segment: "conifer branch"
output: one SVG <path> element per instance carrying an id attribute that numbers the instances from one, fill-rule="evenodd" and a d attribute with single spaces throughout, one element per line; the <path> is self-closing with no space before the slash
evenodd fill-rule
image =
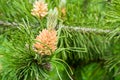
<path id="1" fill-rule="evenodd" d="M 83 32 L 87 32 L 90 33 L 88 32 L 92 33 L 105 34 L 109 33 L 110 32 L 112 31 L 110 30 L 106 30 L 95 28 L 91 28 L 81 27 L 77 27 L 69 26 L 71 27 L 67 26 L 62 26 L 62 28 L 71 29 L 77 31 Z"/>
<path id="2" fill-rule="evenodd" d="M 8 27 L 9 26 L 17 26 L 18 24 L 14 22 L 11 23 L 9 22 L 0 21 L 0 26 Z"/>
<path id="3" fill-rule="evenodd" d="M 74 30 L 77 31 L 82 32 L 86 33 L 84 32 L 90 33 L 102 34 L 101 35 L 107 34 L 111 32 L 112 32 L 112 30 L 108 30 L 107 28 L 107 30 L 95 28 L 91 28 L 81 27 L 67 26 L 63 25 L 59 25 L 59 29 L 61 26 L 61 28 Z M 11 23 L 9 22 L 0 21 L 0 26 L 6 27 L 11 26 L 17 26 L 20 25 L 14 22 Z M 116 34 L 116 36 L 120 35 L 120 32 Z"/>

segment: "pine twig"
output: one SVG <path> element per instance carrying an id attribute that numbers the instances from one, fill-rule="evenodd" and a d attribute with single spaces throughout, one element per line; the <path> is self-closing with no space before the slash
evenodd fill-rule
<path id="1" fill-rule="evenodd" d="M 0 26 L 8 27 L 11 26 L 17 26 L 18 24 L 14 22 L 11 23 L 9 22 L 0 21 Z"/>
<path id="2" fill-rule="evenodd" d="M 105 30 L 96 28 L 92 28 L 80 27 L 67 26 L 62 25 L 61 27 L 67 29 L 69 29 L 82 32 L 94 33 L 103 34 L 107 34 L 111 32 L 111 30 Z"/>
<path id="3" fill-rule="evenodd" d="M 111 30 L 106 30 L 95 28 L 91 28 L 81 27 L 67 26 L 63 25 L 59 25 L 59 28 L 69 29 L 77 31 L 82 32 L 94 33 L 104 35 L 104 34 L 108 34 L 113 31 Z M 17 26 L 20 25 L 14 22 L 11 23 L 9 22 L 0 21 L 0 27 L 1 25 L 4 26 L 8 27 L 11 26 Z M 120 35 L 120 32 L 116 34 L 116 35 Z"/>

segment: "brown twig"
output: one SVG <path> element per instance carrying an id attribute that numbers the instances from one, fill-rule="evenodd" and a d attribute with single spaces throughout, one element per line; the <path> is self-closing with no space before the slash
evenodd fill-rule
<path id="1" fill-rule="evenodd" d="M 95 28 L 90 28 L 82 27 L 78 27 L 66 26 L 62 25 L 61 28 L 69 29 L 82 32 L 95 33 L 103 34 L 107 34 L 111 32 L 111 30 L 106 30 Z"/>
<path id="2" fill-rule="evenodd" d="M 0 26 L 8 27 L 9 26 L 17 26 L 18 24 L 14 22 L 11 23 L 9 22 L 0 21 Z"/>

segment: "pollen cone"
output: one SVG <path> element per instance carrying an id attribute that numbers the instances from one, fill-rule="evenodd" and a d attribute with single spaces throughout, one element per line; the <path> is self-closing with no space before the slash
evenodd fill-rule
<path id="1" fill-rule="evenodd" d="M 37 1 L 33 4 L 33 8 L 31 14 L 35 16 L 37 16 L 41 18 L 47 15 L 48 11 L 47 4 L 43 1 Z"/>
<path id="2" fill-rule="evenodd" d="M 42 55 L 51 55 L 51 51 L 54 52 L 55 51 L 57 47 L 56 42 L 57 44 L 57 31 L 53 29 L 43 29 L 41 33 L 40 31 L 40 33 L 36 38 L 37 41 L 34 45 L 35 48 L 38 53 Z"/>

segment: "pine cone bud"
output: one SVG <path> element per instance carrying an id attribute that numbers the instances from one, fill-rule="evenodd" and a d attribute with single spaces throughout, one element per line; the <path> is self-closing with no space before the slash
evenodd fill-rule
<path id="1" fill-rule="evenodd" d="M 47 4 L 42 0 L 43 1 L 39 0 L 41 1 L 37 1 L 33 4 L 33 8 L 31 14 L 33 15 L 41 18 L 47 15 L 48 11 Z"/>
<path id="2" fill-rule="evenodd" d="M 36 38 L 37 41 L 39 41 L 35 43 L 34 46 L 36 48 L 36 52 L 37 52 L 42 55 L 51 55 L 51 52 L 54 52 L 56 50 L 57 46 L 57 31 L 53 29 L 44 29 L 44 31 L 43 29 L 41 33 L 40 31 L 40 33 Z"/>

